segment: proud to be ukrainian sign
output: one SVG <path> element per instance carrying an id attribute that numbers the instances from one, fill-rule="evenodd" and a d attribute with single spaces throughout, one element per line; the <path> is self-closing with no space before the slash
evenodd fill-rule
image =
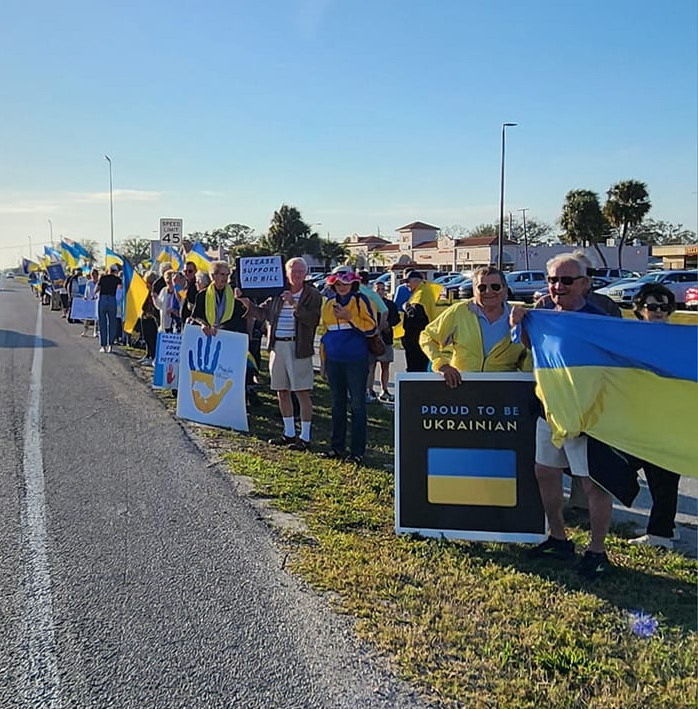
<path id="1" fill-rule="evenodd" d="M 536 542 L 545 539 L 545 518 L 534 473 L 535 425 L 540 408 L 534 393 L 533 375 L 520 373 L 462 373 L 463 381 L 457 389 L 449 389 L 440 374 L 398 374 L 396 384 L 395 469 L 396 509 L 396 532 L 431 536 L 505 542 Z"/>

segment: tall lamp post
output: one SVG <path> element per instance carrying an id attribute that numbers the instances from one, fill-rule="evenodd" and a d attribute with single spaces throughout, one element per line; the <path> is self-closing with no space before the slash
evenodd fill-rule
<path id="1" fill-rule="evenodd" d="M 504 196 L 505 174 L 505 136 L 507 127 L 513 127 L 517 125 L 516 123 L 507 122 L 502 124 L 501 141 L 501 169 L 500 192 L 499 226 L 498 239 L 497 267 L 502 271 L 503 265 L 503 250 L 504 228 Z"/>
<path id="2" fill-rule="evenodd" d="M 110 224 L 111 246 L 111 250 L 114 251 L 114 228 L 113 205 L 113 190 L 112 167 L 112 162 L 109 156 L 105 155 L 104 154 L 104 158 L 108 161 L 109 165 L 109 186 L 110 208 Z"/>
<path id="3" fill-rule="evenodd" d="M 528 208 L 524 208 L 517 210 L 522 212 L 523 218 L 523 231 L 524 237 L 525 259 L 525 269 L 529 271 L 529 263 L 528 242 L 527 238 L 526 215 L 526 211 L 528 211 Z"/>
<path id="4" fill-rule="evenodd" d="M 53 243 L 54 245 L 53 238 L 52 221 L 49 217 L 48 221 L 50 233 L 50 238 L 51 248 L 53 248 Z"/>

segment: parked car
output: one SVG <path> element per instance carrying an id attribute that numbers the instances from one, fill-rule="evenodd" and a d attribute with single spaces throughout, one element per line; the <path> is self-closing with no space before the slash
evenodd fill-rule
<path id="1" fill-rule="evenodd" d="M 473 285 L 472 278 L 467 278 L 460 283 L 457 293 L 457 297 L 461 299 L 473 298 Z"/>
<path id="2" fill-rule="evenodd" d="M 509 299 L 522 300 L 532 302 L 537 291 L 547 292 L 547 282 L 546 273 L 542 271 L 514 271 L 505 274 L 509 290 Z"/>
<path id="3" fill-rule="evenodd" d="M 385 284 L 388 288 L 391 281 L 392 274 L 389 272 L 385 273 L 382 273 L 374 278 L 370 278 L 368 284 L 371 288 L 376 283 L 380 282 Z"/>
<path id="4" fill-rule="evenodd" d="M 698 287 L 692 286 L 687 288 L 685 296 L 685 305 L 686 309 L 693 310 L 698 310 Z"/>
<path id="5" fill-rule="evenodd" d="M 438 299 L 444 300 L 457 299 L 459 298 L 459 294 L 458 290 L 461 284 L 470 279 L 463 275 L 459 275 L 446 284 L 444 284 Z"/>
<path id="6" fill-rule="evenodd" d="M 592 270 L 591 276 L 594 276 L 608 279 L 609 283 L 615 280 L 627 278 L 639 278 L 641 274 L 624 269 L 614 268 L 597 268 Z"/>
<path id="7" fill-rule="evenodd" d="M 674 294 L 678 308 L 685 307 L 687 290 L 698 282 L 698 270 L 667 270 L 649 273 L 639 279 L 623 284 L 614 284 L 608 288 L 608 296 L 622 307 L 630 308 L 634 297 L 643 285 L 647 283 L 659 283 L 670 289 Z"/>

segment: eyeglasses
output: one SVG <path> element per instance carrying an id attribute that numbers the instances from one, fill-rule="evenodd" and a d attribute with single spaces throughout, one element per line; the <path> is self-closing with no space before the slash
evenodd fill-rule
<path id="1" fill-rule="evenodd" d="M 550 284 L 556 284 L 559 282 L 566 286 L 570 286 L 577 280 L 582 279 L 587 277 L 583 275 L 574 277 L 568 276 L 563 276 L 559 277 L 557 276 L 548 276 L 546 281 Z"/>
<path id="2" fill-rule="evenodd" d="M 493 292 L 499 292 L 502 288 L 502 283 L 493 283 L 491 284 L 481 283 L 476 286 L 479 293 L 485 293 L 489 287 Z"/>
<path id="3" fill-rule="evenodd" d="M 645 303 L 643 307 L 650 312 L 655 312 L 659 310 L 664 313 L 669 313 L 671 310 L 671 306 L 667 303 Z"/>

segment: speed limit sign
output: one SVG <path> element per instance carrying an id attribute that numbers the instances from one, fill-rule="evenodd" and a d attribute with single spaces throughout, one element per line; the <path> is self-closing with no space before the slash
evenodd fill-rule
<path id="1" fill-rule="evenodd" d="M 174 219 L 160 218 L 160 243 L 166 245 L 178 246 L 182 244 L 183 233 L 182 230 L 182 219 Z"/>

